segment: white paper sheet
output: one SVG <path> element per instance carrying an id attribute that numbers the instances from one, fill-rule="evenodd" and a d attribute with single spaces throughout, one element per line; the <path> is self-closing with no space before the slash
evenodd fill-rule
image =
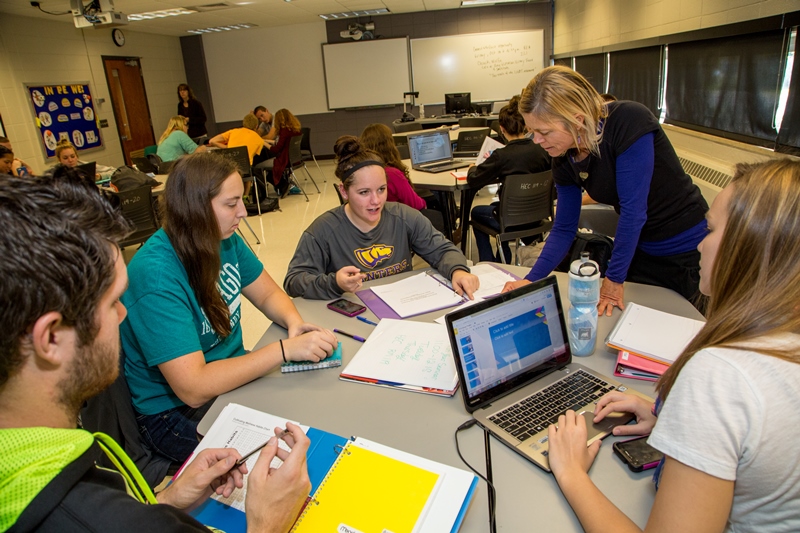
<path id="1" fill-rule="evenodd" d="M 482 164 L 496 149 L 500 149 L 504 147 L 504 145 L 489 136 L 487 136 L 484 141 L 478 154 L 476 161 L 476 165 Z"/>
<path id="2" fill-rule="evenodd" d="M 380 298 L 402 318 L 404 318 L 454 306 L 463 302 L 463 298 L 457 294 L 450 288 L 437 280 L 433 276 L 426 273 L 421 273 L 393 283 L 373 287 L 372 291 Z"/>
<path id="3" fill-rule="evenodd" d="M 368 379 L 434 389 L 453 390 L 457 383 L 456 370 L 447 332 L 443 326 L 437 324 L 389 319 L 383 319 L 370 335 L 342 373 Z"/>
<path id="4" fill-rule="evenodd" d="M 236 404 L 228 404 L 222 411 L 186 464 L 190 464 L 200 451 L 209 448 L 235 448 L 244 456 L 273 436 L 275 427 L 286 427 L 287 419 L 278 417 Z M 234 490 L 232 494 L 227 498 L 215 494 L 211 497 L 243 512 L 246 494 L 247 480 L 245 475 L 245 482 L 242 488 Z M 260 456 L 260 450 L 247 459 L 246 463 L 248 472 L 252 470 Z M 279 467 L 283 462 L 276 456 L 270 465 L 275 468 Z M 279 439 L 279 447 L 287 451 L 292 451 L 284 441 Z M 302 431 L 307 432 L 310 427 L 301 425 Z M 179 475 L 186 469 L 185 465 L 178 474 Z"/>

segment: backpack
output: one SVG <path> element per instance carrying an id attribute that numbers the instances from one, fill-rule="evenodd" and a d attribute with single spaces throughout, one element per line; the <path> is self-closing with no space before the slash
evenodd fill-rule
<path id="1" fill-rule="evenodd" d="M 118 192 L 131 191 L 149 184 L 152 187 L 158 186 L 160 183 L 146 174 L 129 166 L 122 166 L 115 170 L 110 179 L 111 184 L 116 188 Z"/>
<path id="2" fill-rule="evenodd" d="M 570 268 L 572 262 L 580 258 L 580 254 L 585 251 L 589 252 L 591 259 L 598 263 L 600 268 L 601 276 L 605 276 L 608 265 L 613 249 L 613 240 L 608 236 L 599 234 L 578 232 L 568 253 L 561 262 L 554 270 L 560 272 L 569 272 Z"/>
<path id="3" fill-rule="evenodd" d="M 280 210 L 278 197 L 266 197 L 261 200 L 260 204 L 261 214 L 265 213 Z M 254 203 L 250 204 L 245 205 L 247 212 L 249 216 L 258 216 L 258 209 L 257 204 Z"/>

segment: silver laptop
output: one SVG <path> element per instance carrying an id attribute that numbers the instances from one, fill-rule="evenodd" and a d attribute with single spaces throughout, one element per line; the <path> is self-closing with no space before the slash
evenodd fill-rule
<path id="1" fill-rule="evenodd" d="M 410 156 L 413 169 L 426 172 L 435 173 L 448 171 L 469 166 L 475 159 L 454 159 L 448 130 L 434 130 L 426 132 L 408 135 L 408 143 Z"/>
<path id="2" fill-rule="evenodd" d="M 606 418 L 599 424 L 592 423 L 595 401 L 611 390 L 628 390 L 620 382 L 572 362 L 561 299 L 554 275 L 521 288 L 446 315 L 446 324 L 462 388 L 462 397 L 466 408 L 483 428 L 489 431 L 503 443 L 549 472 L 547 427 L 570 408 L 586 418 L 588 433 L 588 444 L 609 435 L 614 426 L 627 423 L 634 417 L 628 413 Z"/>

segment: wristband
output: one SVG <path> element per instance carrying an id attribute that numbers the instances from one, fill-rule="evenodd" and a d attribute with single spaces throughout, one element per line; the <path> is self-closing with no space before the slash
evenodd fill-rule
<path id="1" fill-rule="evenodd" d="M 284 347 L 282 341 L 282 339 L 279 339 L 279 343 L 281 348 L 282 356 L 284 362 L 288 362 L 286 358 Z"/>

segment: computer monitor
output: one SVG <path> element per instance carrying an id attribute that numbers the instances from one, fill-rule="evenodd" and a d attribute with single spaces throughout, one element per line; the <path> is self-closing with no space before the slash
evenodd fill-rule
<path id="1" fill-rule="evenodd" d="M 445 113 L 449 114 L 468 113 L 472 111 L 471 100 L 471 93 L 449 93 L 445 95 Z"/>

